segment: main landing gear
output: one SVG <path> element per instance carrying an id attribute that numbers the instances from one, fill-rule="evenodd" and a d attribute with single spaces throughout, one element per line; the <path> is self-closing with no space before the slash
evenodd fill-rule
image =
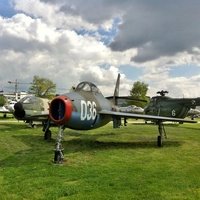
<path id="1" fill-rule="evenodd" d="M 50 120 L 48 119 L 47 121 L 43 123 L 43 128 L 44 136 L 44 140 L 50 141 L 51 140 L 51 136 L 52 134 L 49 128 L 50 128 Z"/>
<path id="2" fill-rule="evenodd" d="M 163 122 L 162 121 L 158 121 L 158 128 L 159 134 L 157 138 L 157 145 L 158 147 L 162 147 L 163 145 L 163 140 L 162 142 L 164 136 L 166 140 L 167 138 L 167 137 Z"/>
<path id="3" fill-rule="evenodd" d="M 58 132 L 56 145 L 54 153 L 54 163 L 59 164 L 61 164 L 62 163 L 64 159 L 64 154 L 63 152 L 64 148 L 63 150 L 62 145 L 61 143 L 63 138 L 64 130 L 64 126 L 60 126 L 59 128 L 59 132 Z"/>
<path id="4" fill-rule="evenodd" d="M 64 129 L 65 129 L 63 125 L 62 125 L 60 126 L 59 127 L 59 132 L 58 132 L 56 144 L 54 152 L 54 163 L 58 164 L 62 164 L 64 159 L 64 152 L 63 154 L 64 148 L 63 148 L 61 143 L 63 138 L 64 133 Z M 163 122 L 161 121 L 159 121 L 157 122 L 159 134 L 157 138 L 157 145 L 158 147 L 162 147 L 163 139 L 163 138 L 167 138 L 166 132 L 164 126 Z"/>

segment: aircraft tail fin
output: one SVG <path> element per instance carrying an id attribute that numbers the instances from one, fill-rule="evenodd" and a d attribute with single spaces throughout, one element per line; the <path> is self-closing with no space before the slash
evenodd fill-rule
<path id="1" fill-rule="evenodd" d="M 117 97 L 119 97 L 119 92 L 120 78 L 120 74 L 118 74 L 118 75 L 115 87 L 113 98 L 113 102 L 116 106 L 117 104 Z"/>
<path id="2" fill-rule="evenodd" d="M 120 80 L 120 75 L 118 72 L 118 75 L 116 83 L 114 92 L 113 97 L 113 101 L 114 105 L 117 105 L 118 103 L 119 92 Z M 119 128 L 121 125 L 121 117 L 115 117 L 117 116 L 113 117 L 113 128 Z"/>

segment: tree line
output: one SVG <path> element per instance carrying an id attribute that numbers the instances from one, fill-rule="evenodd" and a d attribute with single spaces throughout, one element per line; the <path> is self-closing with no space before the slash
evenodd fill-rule
<path id="1" fill-rule="evenodd" d="M 48 98 L 50 99 L 54 97 L 56 93 L 56 85 L 54 82 L 47 78 L 45 78 L 35 75 L 33 78 L 32 84 L 31 85 L 28 90 L 28 94 L 29 93 L 33 94 L 38 97 Z M 137 99 L 144 100 L 148 102 L 147 92 L 148 90 L 148 84 L 145 83 L 140 81 L 135 81 L 137 82 L 134 82 L 130 91 L 130 96 L 131 96 L 135 99 Z M 147 103 L 143 101 L 132 100 L 126 104 L 132 104 L 137 106 L 144 107 Z M 6 102 L 6 100 L 4 96 L 2 95 L 0 95 L 0 106 L 4 105 Z"/>
<path id="2" fill-rule="evenodd" d="M 51 98 L 51 97 L 55 96 L 56 88 L 56 84 L 54 83 L 50 80 L 46 78 L 42 78 L 38 76 L 34 76 L 33 79 L 33 83 L 29 89 L 29 92 L 34 94 L 39 97 Z M 134 99 L 138 99 L 138 100 L 134 100 L 127 102 L 127 105 L 131 105 L 130 104 L 138 106 L 144 108 L 147 103 L 149 100 L 148 96 L 147 98 L 148 84 L 145 83 L 140 81 L 135 81 L 137 82 L 134 82 L 130 91 L 130 96 L 134 97 L 132 98 Z M 141 101 L 137 101 L 139 100 L 143 100 Z"/>

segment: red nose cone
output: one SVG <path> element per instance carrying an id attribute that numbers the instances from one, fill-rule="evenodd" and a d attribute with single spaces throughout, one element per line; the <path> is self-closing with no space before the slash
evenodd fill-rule
<path id="1" fill-rule="evenodd" d="M 72 103 L 68 97 L 64 96 L 59 96 L 55 98 L 51 102 L 49 110 L 49 114 L 50 118 L 55 124 L 62 125 L 66 124 L 67 120 L 68 122 L 71 117 L 72 111 Z"/>

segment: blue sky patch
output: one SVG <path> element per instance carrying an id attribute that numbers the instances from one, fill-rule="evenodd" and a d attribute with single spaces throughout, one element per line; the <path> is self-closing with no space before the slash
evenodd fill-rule
<path id="1" fill-rule="evenodd" d="M 171 68 L 170 72 L 169 70 L 169 75 L 173 77 L 189 77 L 194 76 L 200 74 L 200 66 L 195 66 L 197 65 L 188 64 L 190 65 L 182 65 L 177 67 Z"/>
<path id="2" fill-rule="evenodd" d="M 11 17 L 16 14 L 16 12 L 12 7 L 9 0 L 1 0 L 0 3 L 0 15 L 4 17 L 8 17 L 7 18 Z"/>
<path id="3" fill-rule="evenodd" d="M 134 80 L 138 80 L 141 78 L 139 77 L 143 75 L 143 70 L 144 69 L 135 67 L 128 65 L 121 65 L 119 69 L 125 74 L 128 79 Z"/>
<path id="4" fill-rule="evenodd" d="M 75 30 L 77 34 L 82 35 L 88 35 L 94 37 L 96 37 L 98 34 L 100 37 L 100 41 L 104 43 L 104 44 L 108 46 L 112 41 L 113 43 L 113 41 L 116 36 L 118 32 L 118 27 L 121 22 L 121 19 L 119 18 L 115 18 L 113 21 L 112 27 L 108 30 L 104 29 L 103 27 L 99 27 L 97 31 L 93 31 L 85 29 L 81 29 Z"/>

